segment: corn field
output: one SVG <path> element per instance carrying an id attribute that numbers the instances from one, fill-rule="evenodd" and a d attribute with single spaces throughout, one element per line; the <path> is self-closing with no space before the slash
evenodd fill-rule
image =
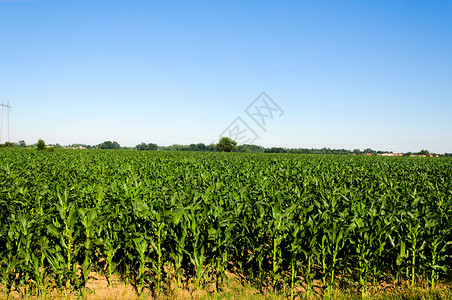
<path id="1" fill-rule="evenodd" d="M 132 285 L 138 295 L 146 291 L 157 295 L 164 293 L 170 283 L 182 288 L 193 286 L 200 288 L 213 283 L 219 291 L 228 281 L 227 272 L 232 272 L 263 291 L 268 290 L 294 298 L 309 297 L 314 294 L 328 295 L 334 288 L 346 284 L 365 296 L 370 287 L 386 282 L 408 282 L 412 287 L 427 281 L 431 287 L 451 279 L 452 253 L 452 159 L 440 158 L 380 157 L 272 154 L 110 151 L 97 150 L 42 152 L 25 149 L 0 149 L 0 277 L 4 295 L 17 291 L 23 298 L 31 295 L 45 298 L 52 290 L 67 295 L 85 296 L 89 273 L 96 272 L 111 280 L 112 276 L 119 276 L 124 283 Z"/>

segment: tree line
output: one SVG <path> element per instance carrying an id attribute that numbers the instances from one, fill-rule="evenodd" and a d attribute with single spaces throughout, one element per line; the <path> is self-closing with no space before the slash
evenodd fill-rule
<path id="1" fill-rule="evenodd" d="M 367 148 L 363 150 L 358 149 L 350 150 L 346 149 L 316 148 L 296 148 L 274 147 L 265 147 L 257 145 L 253 145 L 249 144 L 239 145 L 234 141 L 228 138 L 221 138 L 217 144 L 192 143 L 187 145 L 175 144 L 168 146 L 159 146 L 154 143 L 147 143 L 143 142 L 133 147 L 121 146 L 117 141 L 105 141 L 97 145 L 77 144 L 73 144 L 66 146 L 62 146 L 59 144 L 50 144 L 46 145 L 56 148 L 72 148 L 91 149 L 114 150 L 127 150 L 150 151 L 192 151 L 213 152 L 217 151 L 230 152 L 255 153 L 281 153 L 304 154 L 321 154 L 344 155 L 360 155 L 367 154 L 376 155 L 384 153 L 392 153 L 392 151 L 384 151 Z M 29 147 L 36 148 L 38 143 L 28 145 L 22 140 L 17 143 L 10 143 L 0 144 L 0 147 Z M 405 156 L 416 155 L 427 155 L 431 153 L 427 150 L 422 150 L 418 152 L 408 152 L 404 154 Z M 440 156 L 452 157 L 452 153 L 445 153 Z"/>

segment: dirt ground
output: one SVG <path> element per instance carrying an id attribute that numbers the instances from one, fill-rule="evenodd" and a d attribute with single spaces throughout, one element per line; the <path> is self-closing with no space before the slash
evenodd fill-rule
<path id="1" fill-rule="evenodd" d="M 120 279 L 119 275 L 114 275 L 110 287 L 105 276 L 92 272 L 87 285 L 86 295 L 86 299 L 100 300 L 115 299 L 127 300 L 138 299 L 251 299 L 255 300 L 260 299 L 290 299 L 289 295 L 274 294 L 270 291 L 260 291 L 254 287 L 247 283 L 243 284 L 238 276 L 232 273 L 227 273 L 228 283 L 223 284 L 221 292 L 216 292 L 215 284 L 213 280 L 203 288 L 198 290 L 191 284 L 183 288 L 178 288 L 173 284 L 163 287 L 164 292 L 160 295 L 153 295 L 148 288 L 142 294 L 138 296 L 134 288 L 131 284 L 125 285 Z M 412 288 L 409 287 L 408 283 L 396 286 L 387 282 L 386 284 L 374 287 L 369 290 L 370 294 L 364 299 L 379 299 L 377 300 L 396 299 L 404 300 L 413 299 L 452 299 L 452 290 L 450 285 L 441 285 L 434 289 L 430 289 L 427 284 Z M 347 289 L 348 290 L 334 290 L 331 299 L 361 299 L 360 291 Z M 52 290 L 47 292 L 46 299 L 81 299 L 80 295 L 73 293 L 65 297 L 64 293 Z M 5 295 L 4 288 L 0 283 L 1 292 L 0 299 L 23 299 L 18 291 L 12 291 L 9 295 Z M 323 299 L 319 289 L 312 299 Z M 296 299 L 300 299 L 304 291 L 301 287 L 296 290 L 300 293 Z M 35 295 L 30 295 L 27 299 L 40 299 Z"/>

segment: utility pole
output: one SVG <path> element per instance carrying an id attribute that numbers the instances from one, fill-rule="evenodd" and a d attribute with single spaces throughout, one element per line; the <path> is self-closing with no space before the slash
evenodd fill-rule
<path id="1" fill-rule="evenodd" d="M 0 145 L 2 140 L 3 124 L 3 111 L 5 106 L 7 112 L 8 131 L 8 143 L 10 143 L 10 124 L 9 120 L 10 120 L 9 114 L 11 106 L 9 106 L 9 100 L 6 105 L 4 104 L 4 100 L 2 98 L 1 111 L 1 117 L 0 134 Z"/>

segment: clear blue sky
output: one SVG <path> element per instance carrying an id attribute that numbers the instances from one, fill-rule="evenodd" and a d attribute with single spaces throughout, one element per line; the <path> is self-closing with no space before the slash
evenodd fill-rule
<path id="1" fill-rule="evenodd" d="M 70 144 L 75 143 L 96 144 L 113 139 L 126 147 L 143 142 L 164 145 L 214 142 L 238 115 L 260 135 L 255 144 L 266 146 L 362 149 L 369 147 L 378 150 L 452 152 L 452 1 L 147 1 L 143 0 L 99 1 L 38 0 L 34 1 L 0 1 L 0 96 L 12 106 L 10 117 L 11 141 L 24 140 L 31 145 L 41 138 L 48 143 Z M 265 133 L 243 111 L 263 90 L 284 110 L 284 115 L 269 122 Z M 5 114 L 2 143 L 7 136 Z"/>

